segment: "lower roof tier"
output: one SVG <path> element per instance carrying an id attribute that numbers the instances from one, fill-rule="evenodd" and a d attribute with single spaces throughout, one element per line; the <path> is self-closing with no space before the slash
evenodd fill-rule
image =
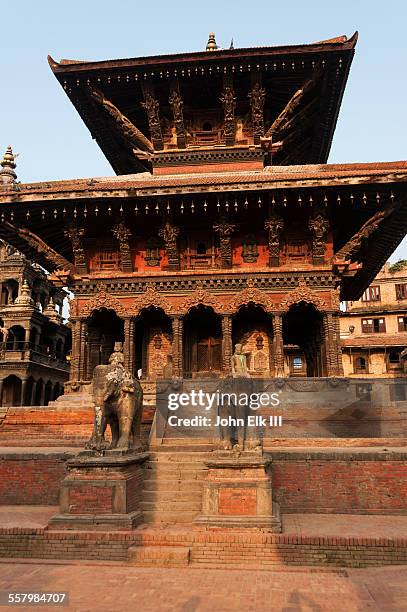
<path id="1" fill-rule="evenodd" d="M 116 231 L 116 240 L 122 244 L 124 231 L 130 250 L 140 238 L 156 237 L 168 251 L 164 229 L 167 223 L 176 228 L 175 245 L 198 229 L 204 234 L 215 233 L 218 247 L 223 225 L 233 226 L 239 234 L 260 232 L 258 241 L 270 246 L 276 224 L 280 235 L 273 242 L 286 240 L 285 231 L 292 236 L 302 228 L 313 246 L 319 241 L 329 244 L 322 259 L 288 265 L 270 258 L 263 263 L 275 272 L 289 272 L 292 267 L 308 269 L 330 267 L 341 281 L 341 299 L 357 299 L 404 237 L 407 230 L 407 161 L 382 163 L 267 167 L 261 170 L 219 172 L 154 176 L 148 173 L 122 176 L 0 186 L 0 236 L 51 271 L 68 272 L 71 277 L 84 275 L 84 263 L 78 270 L 78 240 L 83 241 L 84 258 L 89 256 L 87 244 L 96 237 L 102 241 Z M 179 274 L 176 267 L 170 265 L 165 274 Z M 138 272 L 129 268 L 121 271 L 137 277 Z M 248 271 L 256 272 L 255 262 Z"/>

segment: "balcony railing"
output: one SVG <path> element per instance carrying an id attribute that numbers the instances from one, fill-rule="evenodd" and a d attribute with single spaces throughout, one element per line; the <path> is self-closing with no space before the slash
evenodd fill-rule
<path id="1" fill-rule="evenodd" d="M 46 351 L 39 346 L 29 341 L 14 341 L 13 343 L 9 342 L 4 342 L 0 343 L 0 361 L 32 361 L 46 365 L 48 365 L 68 371 L 70 366 L 64 355 L 59 355 Z"/>

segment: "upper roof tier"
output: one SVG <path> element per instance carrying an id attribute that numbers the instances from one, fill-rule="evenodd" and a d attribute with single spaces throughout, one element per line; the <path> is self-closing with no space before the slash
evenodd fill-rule
<path id="1" fill-rule="evenodd" d="M 261 168 L 264 163 L 280 165 L 323 163 L 327 160 L 342 98 L 357 40 L 356 33 L 349 39 L 345 36 L 308 45 L 230 49 L 218 49 L 211 35 L 206 51 L 200 52 L 94 62 L 63 60 L 59 63 L 48 57 L 52 70 L 117 174 L 128 174 L 148 171 L 162 174 L 182 168 L 184 172 L 195 171 L 197 165 L 214 166 L 227 163 L 234 169 Z"/>

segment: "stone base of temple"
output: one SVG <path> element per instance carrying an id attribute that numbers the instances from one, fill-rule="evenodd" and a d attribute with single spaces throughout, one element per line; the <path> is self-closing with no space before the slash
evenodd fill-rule
<path id="1" fill-rule="evenodd" d="M 140 506 L 143 477 L 143 464 L 148 458 L 148 453 L 114 451 L 103 451 L 100 455 L 90 451 L 85 451 L 68 460 L 67 465 L 68 473 L 61 483 L 60 494 L 60 512 L 50 519 L 49 528 L 80 529 L 106 529 L 113 530 L 132 529 L 143 521 Z"/>
<path id="2" fill-rule="evenodd" d="M 223 527 L 255 527 L 269 530 L 277 533 L 281 532 L 281 523 L 278 505 L 273 502 L 272 493 L 271 457 L 265 456 L 261 453 L 247 451 L 239 453 L 215 451 L 212 458 L 205 462 L 207 473 L 203 482 L 202 501 L 202 513 L 193 521 L 199 524 Z"/>

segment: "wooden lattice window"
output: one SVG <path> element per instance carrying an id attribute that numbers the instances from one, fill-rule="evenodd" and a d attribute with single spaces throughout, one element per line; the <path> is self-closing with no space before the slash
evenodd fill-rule
<path id="1" fill-rule="evenodd" d="M 377 285 L 375 286 L 372 285 L 366 289 L 361 298 L 363 302 L 371 302 L 380 301 L 381 299 L 380 288 L 381 287 Z"/>
<path id="2" fill-rule="evenodd" d="M 363 333 L 382 333 L 386 332 L 385 319 L 383 318 L 363 318 L 361 324 Z"/>
<path id="3" fill-rule="evenodd" d="M 396 296 L 397 300 L 403 300 L 407 299 L 407 283 L 401 283 L 395 285 L 396 291 Z"/>
<path id="4" fill-rule="evenodd" d="M 398 331 L 401 332 L 406 332 L 407 330 L 407 316 L 399 316 L 398 319 Z"/>
<path id="5" fill-rule="evenodd" d="M 113 270 L 119 268 L 119 253 L 117 250 L 109 249 L 101 249 L 95 256 L 93 260 L 93 269 L 98 270 Z"/>

